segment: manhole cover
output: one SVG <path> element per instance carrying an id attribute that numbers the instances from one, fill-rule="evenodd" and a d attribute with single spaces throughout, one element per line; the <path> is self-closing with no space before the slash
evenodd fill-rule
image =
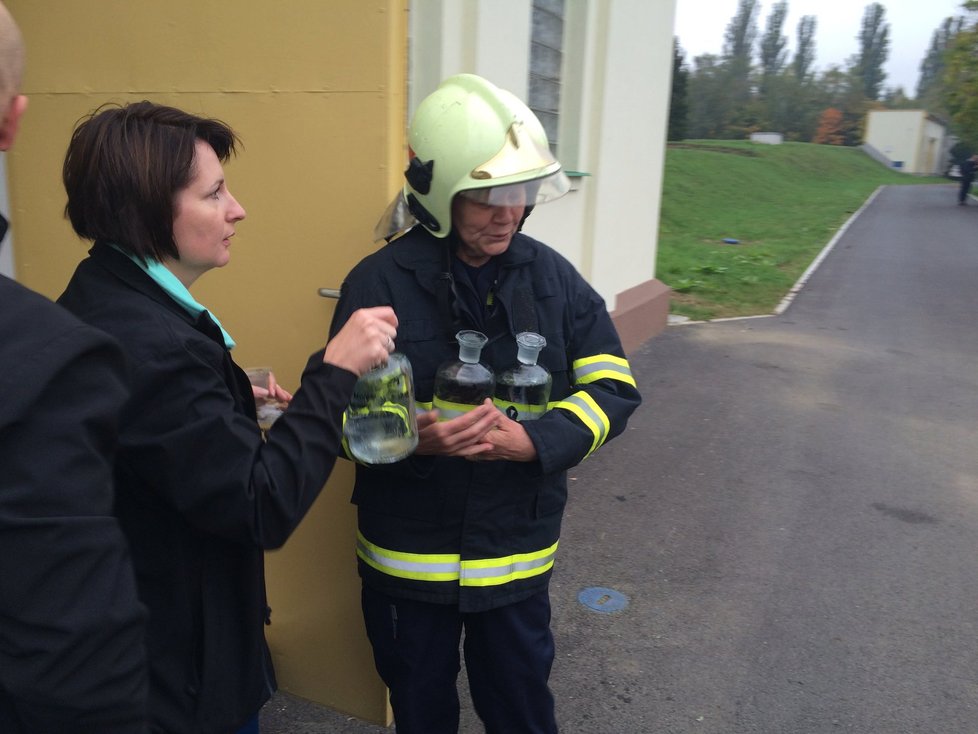
<path id="1" fill-rule="evenodd" d="M 616 612 L 625 608 L 628 603 L 628 598 L 618 591 L 603 587 L 587 587 L 580 591 L 578 595 L 579 602 L 590 609 L 604 613 Z"/>

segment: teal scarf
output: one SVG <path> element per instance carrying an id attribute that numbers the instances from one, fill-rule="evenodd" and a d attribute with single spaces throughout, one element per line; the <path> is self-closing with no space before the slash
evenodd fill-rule
<path id="1" fill-rule="evenodd" d="M 111 246 L 128 257 L 153 280 L 177 303 L 193 316 L 197 316 L 207 309 L 196 301 L 189 291 L 169 269 L 159 261 L 153 260 L 146 263 L 139 257 L 124 250 L 113 243 Z M 221 330 L 226 347 L 229 351 L 235 347 L 235 342 L 212 312 L 208 312 L 209 316 Z"/>

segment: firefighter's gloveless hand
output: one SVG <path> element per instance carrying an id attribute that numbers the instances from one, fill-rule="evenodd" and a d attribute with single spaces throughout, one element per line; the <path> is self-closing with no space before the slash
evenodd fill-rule
<path id="1" fill-rule="evenodd" d="M 536 447 L 521 424 L 500 412 L 500 416 L 495 426 L 484 435 L 482 440 L 491 444 L 492 448 L 468 458 L 480 461 L 505 460 L 520 462 L 534 461 L 537 457 Z"/>
<path id="2" fill-rule="evenodd" d="M 484 403 L 476 408 L 450 420 L 439 422 L 437 409 L 418 414 L 417 419 L 419 441 L 414 453 L 420 455 L 431 455 L 471 457 L 493 450 L 494 446 L 483 438 L 500 422 L 507 419 L 493 404 L 488 398 Z"/>

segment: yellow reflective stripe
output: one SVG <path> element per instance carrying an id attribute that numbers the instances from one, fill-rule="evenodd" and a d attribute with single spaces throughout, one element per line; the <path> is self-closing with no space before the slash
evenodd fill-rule
<path id="1" fill-rule="evenodd" d="M 610 431 L 610 421 L 607 416 L 590 395 L 585 392 L 578 392 L 556 403 L 553 407 L 567 410 L 577 416 L 594 435 L 592 446 L 585 458 L 602 444 L 606 439 Z"/>
<path id="2" fill-rule="evenodd" d="M 602 379 L 610 379 L 620 381 L 635 387 L 636 383 L 630 369 L 630 365 L 626 359 L 609 354 L 602 354 L 575 360 L 572 364 L 575 383 L 579 385 L 587 384 Z"/>
<path id="3" fill-rule="evenodd" d="M 357 555 L 365 563 L 380 572 L 394 577 L 424 581 L 459 581 L 461 586 L 488 586 L 499 585 L 543 574 L 552 567 L 558 543 L 539 551 L 496 558 L 460 561 L 460 554 L 419 554 L 388 550 L 369 542 L 358 530 Z"/>
<path id="4" fill-rule="evenodd" d="M 435 397 L 433 401 L 433 407 L 439 411 L 439 421 L 446 421 L 465 414 L 479 406 L 468 404 L 464 404 L 452 402 Z"/>
<path id="5" fill-rule="evenodd" d="M 558 543 L 555 542 L 552 546 L 543 550 L 530 553 L 516 554 L 498 559 L 468 560 L 462 561 L 460 586 L 494 586 L 543 574 L 552 567 Z"/>
<path id="6" fill-rule="evenodd" d="M 430 411 L 433 407 L 433 403 L 430 401 L 426 402 L 418 401 L 416 399 L 416 408 L 420 411 Z"/>
<path id="7" fill-rule="evenodd" d="M 357 554 L 365 563 L 377 570 L 390 576 L 425 581 L 458 581 L 460 573 L 460 556 L 456 554 L 417 554 L 388 550 L 367 541 L 358 530 Z"/>
<path id="8" fill-rule="evenodd" d="M 549 405 L 529 404 L 524 404 L 507 401 L 494 397 L 493 400 L 495 407 L 505 414 L 510 415 L 507 411 L 510 408 L 514 408 L 518 421 L 531 420 L 536 419 L 543 415 L 548 409 Z"/>

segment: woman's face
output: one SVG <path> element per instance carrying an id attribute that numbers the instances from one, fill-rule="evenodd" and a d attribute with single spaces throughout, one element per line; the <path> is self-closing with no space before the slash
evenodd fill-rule
<path id="1" fill-rule="evenodd" d="M 174 199 L 173 236 L 180 260 L 169 259 L 164 263 L 187 288 L 201 275 L 212 268 L 225 266 L 230 260 L 230 239 L 235 235 L 235 224 L 246 216 L 245 211 L 227 189 L 221 164 L 215 152 L 205 141 L 197 140 L 195 148 L 194 174 L 187 186 L 176 192 Z"/>
<path id="2" fill-rule="evenodd" d="M 507 250 L 513 236 L 517 231 L 525 210 L 524 199 L 515 200 L 502 206 L 496 206 L 478 202 L 459 194 L 454 200 L 452 207 L 452 221 L 461 241 L 456 255 L 465 263 L 472 266 L 482 266 L 493 256 L 502 254 Z"/>

